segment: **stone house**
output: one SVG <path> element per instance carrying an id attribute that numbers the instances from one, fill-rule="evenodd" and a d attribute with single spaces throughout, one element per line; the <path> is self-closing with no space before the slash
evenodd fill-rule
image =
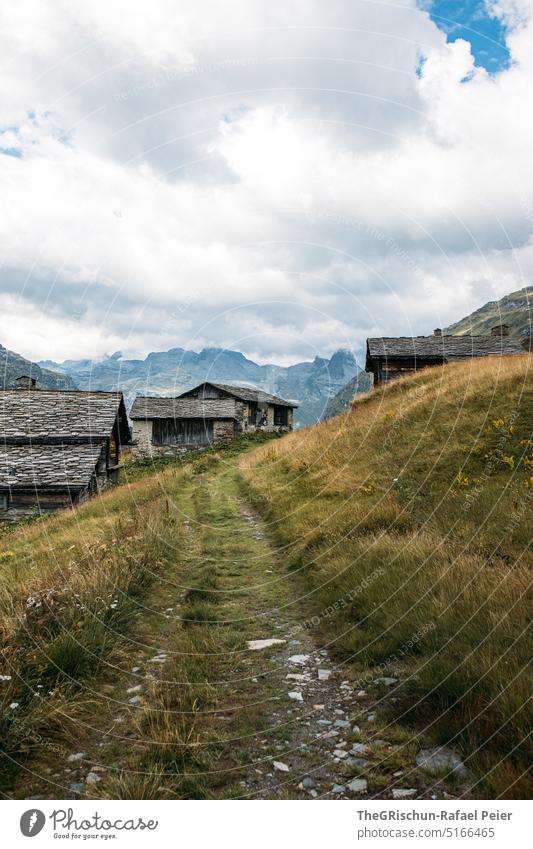
<path id="1" fill-rule="evenodd" d="M 121 448 L 132 440 L 122 393 L 51 390 L 39 390 L 31 377 L 23 376 L 17 380 L 17 389 L 0 390 L 0 521 L 12 522 L 32 513 L 44 513 L 77 503 L 117 481 Z"/>
<path id="2" fill-rule="evenodd" d="M 383 337 L 367 339 L 366 363 L 365 370 L 372 373 L 374 378 L 374 387 L 385 384 L 394 379 L 427 367 L 461 360 L 494 355 L 508 355 L 524 353 L 524 348 L 521 341 L 510 336 L 507 325 L 496 325 L 490 335 L 443 335 L 440 329 L 435 330 L 433 336 L 403 337 Z"/>
<path id="3" fill-rule="evenodd" d="M 133 457 L 172 456 L 189 450 L 231 440 L 237 435 L 258 430 L 283 433 L 292 430 L 295 402 L 285 400 L 257 389 L 210 382 L 205 382 L 174 398 L 156 397 L 137 397 L 129 414 L 133 424 Z"/>

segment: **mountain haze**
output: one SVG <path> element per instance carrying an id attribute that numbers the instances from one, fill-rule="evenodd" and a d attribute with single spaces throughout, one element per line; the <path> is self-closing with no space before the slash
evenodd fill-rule
<path id="1" fill-rule="evenodd" d="M 130 403 L 137 394 L 175 395 L 205 380 L 254 385 L 266 391 L 300 403 L 294 421 L 299 426 L 311 424 L 322 418 L 329 399 L 336 395 L 360 370 L 351 351 L 343 349 L 336 352 L 329 359 L 316 356 L 314 360 L 285 367 L 272 364 L 260 365 L 247 358 L 240 352 L 218 348 L 206 348 L 197 353 L 177 347 L 164 352 L 152 352 L 144 359 L 124 359 L 119 351 L 101 360 L 68 360 L 60 364 L 50 361 L 41 361 L 40 366 L 60 370 L 70 377 L 80 389 L 105 390 L 122 390 Z"/>

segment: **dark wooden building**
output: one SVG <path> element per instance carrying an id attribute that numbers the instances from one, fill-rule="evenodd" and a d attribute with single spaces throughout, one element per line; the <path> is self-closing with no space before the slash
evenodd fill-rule
<path id="1" fill-rule="evenodd" d="M 443 335 L 439 329 L 435 330 L 433 336 L 403 337 L 380 337 L 367 339 L 366 360 L 365 370 L 372 373 L 374 377 L 374 386 L 382 385 L 394 379 L 427 367 L 461 360 L 488 356 L 524 353 L 524 348 L 520 341 L 510 336 L 506 325 L 499 325 L 493 328 L 491 335 L 476 336 L 470 335 Z"/>
<path id="2" fill-rule="evenodd" d="M 122 393 L 40 390 L 25 376 L 17 381 L 19 389 L 0 391 L 0 521 L 15 521 L 29 514 L 47 512 L 79 502 L 117 480 L 121 448 L 132 440 Z"/>
<path id="3" fill-rule="evenodd" d="M 238 434 L 260 430 L 286 432 L 292 430 L 294 403 L 256 389 L 209 382 L 204 382 L 175 398 L 153 397 L 140 397 L 135 400 L 130 413 L 134 431 L 133 454 L 137 457 L 146 457 L 184 453 L 192 448 L 206 446 L 230 440 Z"/>

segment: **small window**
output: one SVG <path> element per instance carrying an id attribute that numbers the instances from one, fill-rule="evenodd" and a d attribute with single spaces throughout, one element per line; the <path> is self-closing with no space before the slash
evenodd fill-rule
<path id="1" fill-rule="evenodd" d="M 0 512 L 4 511 L 4 512 L 8 510 L 9 504 L 9 498 L 7 494 L 0 494 Z"/>

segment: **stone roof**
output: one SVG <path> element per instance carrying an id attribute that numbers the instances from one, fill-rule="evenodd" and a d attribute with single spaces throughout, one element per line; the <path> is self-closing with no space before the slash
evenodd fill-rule
<path id="1" fill-rule="evenodd" d="M 376 358 L 383 359 L 418 359 L 436 363 L 451 361 L 459 359 L 495 355 L 505 355 L 523 353 L 524 349 L 519 341 L 510 336 L 490 335 L 484 336 L 456 335 L 404 337 L 380 337 L 367 339 L 366 369 L 371 371 L 371 361 Z"/>
<path id="2" fill-rule="evenodd" d="M 92 392 L 39 390 L 0 390 L 0 443 L 11 437 L 24 437 L 46 441 L 48 437 L 55 441 L 61 438 L 103 439 L 108 437 L 118 415 L 122 442 L 129 442 L 130 435 L 122 393 L 118 392 Z"/>
<path id="3" fill-rule="evenodd" d="M 206 381 L 191 389 L 187 390 L 182 396 L 189 393 L 200 386 L 207 385 L 213 386 L 232 395 L 240 400 L 249 401 L 255 401 L 259 403 L 266 403 L 294 408 L 298 406 L 295 402 L 286 400 L 277 396 L 267 393 L 260 389 L 243 386 L 237 386 L 210 381 Z"/>
<path id="4" fill-rule="evenodd" d="M 159 418 L 186 419 L 190 418 L 203 419 L 231 419 L 236 418 L 235 399 L 203 400 L 193 398 L 143 397 L 136 397 L 130 412 L 130 418 L 134 420 Z"/>
<path id="5" fill-rule="evenodd" d="M 85 488 L 88 484 L 101 451 L 101 444 L 51 445 L 42 444 L 20 445 L 0 445 L 0 489 L 16 490 L 21 489 L 40 490 L 44 489 L 73 490 Z"/>
<path id="6" fill-rule="evenodd" d="M 123 445 L 131 439 L 122 393 L 19 389 L 0 391 L 0 489 L 79 489 L 88 486 L 102 448 L 110 434 L 118 416 L 120 438 Z"/>

